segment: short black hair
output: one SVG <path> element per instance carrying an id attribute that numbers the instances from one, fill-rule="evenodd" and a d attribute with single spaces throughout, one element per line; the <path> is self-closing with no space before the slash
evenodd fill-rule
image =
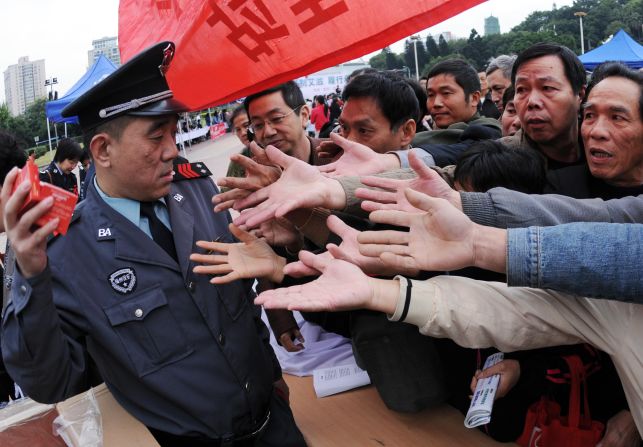
<path id="1" fill-rule="evenodd" d="M 643 121 L 643 72 L 630 68 L 623 63 L 610 61 L 611 62 L 605 62 L 596 67 L 593 73 L 586 91 L 585 102 L 587 99 L 591 91 L 598 83 L 607 78 L 612 77 L 621 77 L 632 81 L 639 86 L 639 115 L 641 120 Z"/>
<path id="2" fill-rule="evenodd" d="M 573 51 L 566 47 L 561 45 L 549 43 L 539 43 L 531 46 L 519 53 L 513 65 L 511 75 L 511 82 L 514 86 L 517 72 L 521 65 L 531 60 L 551 55 L 556 56 L 561 60 L 564 68 L 565 75 L 571 86 L 574 94 L 578 94 L 582 88 L 586 85 L 586 76 L 583 64 Z"/>
<path id="3" fill-rule="evenodd" d="M 469 99 L 469 95 L 481 89 L 480 79 L 475 68 L 465 61 L 461 59 L 447 59 L 438 63 L 432 67 L 427 74 L 428 80 L 441 74 L 453 76 L 456 82 L 464 91 L 466 102 L 468 103 Z"/>
<path id="4" fill-rule="evenodd" d="M 59 163 L 65 160 L 75 160 L 80 161 L 82 154 L 82 149 L 80 145 L 74 141 L 68 138 L 64 138 L 59 141 L 57 147 L 54 157 L 54 162 Z"/>
<path id="5" fill-rule="evenodd" d="M 355 70 L 349 74 L 347 78 L 345 79 L 346 83 L 350 83 L 355 77 L 364 74 L 369 74 L 376 73 L 380 72 L 376 69 L 371 67 L 363 67 L 365 68 L 360 68 Z"/>
<path id="6" fill-rule="evenodd" d="M 91 142 L 94 136 L 100 133 L 106 133 L 119 142 L 125 128 L 137 117 L 129 115 L 123 115 L 97 126 L 83 129 L 83 144 L 86 149 L 91 152 L 91 147 L 90 149 Z"/>
<path id="7" fill-rule="evenodd" d="M 83 163 L 84 161 L 92 159 L 91 158 L 91 156 L 87 147 L 84 147 L 82 150 L 82 154 L 80 160 L 79 158 L 79 162 Z"/>
<path id="8" fill-rule="evenodd" d="M 389 122 L 391 130 L 395 131 L 409 119 L 417 121 L 419 114 L 419 103 L 414 91 L 407 81 L 397 75 L 389 73 L 365 73 L 355 77 L 347 84 L 342 93 L 342 98 L 345 102 L 352 98 L 367 97 L 373 99 Z"/>
<path id="9" fill-rule="evenodd" d="M 530 194 L 541 194 L 546 184 L 546 165 L 544 157 L 537 151 L 524 149 L 511 149 L 496 140 L 482 140 L 474 143 L 464 152 L 459 156 L 454 173 L 454 180 L 463 185 L 468 185 L 474 192 L 484 192 L 495 187 L 502 187 Z"/>
<path id="10" fill-rule="evenodd" d="M 413 90 L 416 97 L 418 101 L 419 110 L 417 119 L 414 121 L 419 125 L 423 119 L 425 115 L 428 115 L 427 100 L 427 94 L 425 89 L 420 85 L 418 81 L 410 78 L 403 78 L 407 83 Z"/>
<path id="11" fill-rule="evenodd" d="M 293 81 L 288 81 L 288 82 L 280 84 L 274 87 L 266 89 L 248 96 L 244 99 L 244 106 L 249 116 L 249 106 L 252 101 L 260 97 L 268 95 L 277 92 L 281 92 L 285 103 L 299 115 L 300 111 L 299 107 L 305 105 L 305 101 L 301 90 L 297 84 Z"/>
<path id="12" fill-rule="evenodd" d="M 238 105 L 233 111 L 230 117 L 229 123 L 229 127 L 231 128 L 233 127 L 233 123 L 237 116 L 241 115 L 242 114 L 246 116 L 247 118 L 247 112 L 244 106 L 245 105 Z"/>
<path id="13" fill-rule="evenodd" d="M 19 147 L 14 137 L 7 132 L 0 130 L 0 187 L 1 187 L 8 173 L 15 167 L 22 168 L 25 164 L 27 157 L 24 150 Z"/>
<path id="14" fill-rule="evenodd" d="M 515 90 L 512 84 L 510 86 L 506 88 L 503 94 L 502 101 L 503 108 L 507 106 L 506 105 L 509 101 L 513 101 L 515 94 Z"/>

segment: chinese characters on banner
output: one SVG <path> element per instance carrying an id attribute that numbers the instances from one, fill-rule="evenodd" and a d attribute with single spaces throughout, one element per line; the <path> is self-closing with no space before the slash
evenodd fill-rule
<path id="1" fill-rule="evenodd" d="M 444 20 L 485 0 L 381 0 L 121 0 L 119 10 L 119 42 L 122 60 L 126 61 L 142 50 L 162 40 L 175 41 L 177 51 L 167 76 L 176 97 L 196 110 L 230 101 L 279 83 L 303 76 L 371 52 Z"/>

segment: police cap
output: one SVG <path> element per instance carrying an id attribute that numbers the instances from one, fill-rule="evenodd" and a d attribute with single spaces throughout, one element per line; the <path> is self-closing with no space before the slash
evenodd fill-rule
<path id="1" fill-rule="evenodd" d="M 175 50 L 174 43 L 166 41 L 157 44 L 139 53 L 100 82 L 64 108 L 62 112 L 62 117 L 78 116 L 80 124 L 83 129 L 90 129 L 123 115 L 148 116 L 155 116 L 183 112 L 189 110 L 186 106 L 173 98 L 173 94 L 165 77 Z"/>

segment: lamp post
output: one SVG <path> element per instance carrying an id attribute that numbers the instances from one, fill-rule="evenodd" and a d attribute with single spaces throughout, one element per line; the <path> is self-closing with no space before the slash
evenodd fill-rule
<path id="1" fill-rule="evenodd" d="M 422 38 L 418 35 L 413 35 L 409 38 L 413 41 L 414 49 L 415 62 L 416 74 L 416 80 L 419 81 L 419 71 L 417 53 L 417 41 L 421 39 Z"/>
<path id="2" fill-rule="evenodd" d="M 581 11 L 579 11 L 574 13 L 575 16 L 579 17 L 580 26 L 581 46 L 581 54 L 585 54 L 584 45 L 583 24 L 583 19 L 587 14 L 588 13 Z"/>
<path id="3" fill-rule="evenodd" d="M 50 90 L 49 91 L 49 100 L 53 100 L 53 88 L 54 84 L 57 84 L 58 82 L 56 77 L 48 79 L 45 80 L 45 87 L 49 86 Z M 46 118 L 47 122 L 48 140 L 49 149 L 50 153 L 51 153 L 53 149 L 52 148 L 50 130 L 49 121 L 47 117 Z M 57 130 L 54 122 L 54 129 L 57 137 Z"/>

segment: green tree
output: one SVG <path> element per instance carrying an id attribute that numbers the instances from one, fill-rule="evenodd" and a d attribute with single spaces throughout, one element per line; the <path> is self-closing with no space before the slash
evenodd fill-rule
<path id="1" fill-rule="evenodd" d="M 385 54 L 386 68 L 387 70 L 400 69 L 404 67 L 404 63 L 403 58 L 399 55 L 391 51 L 389 47 L 387 47 L 382 50 Z"/>
<path id="2" fill-rule="evenodd" d="M 415 53 L 414 44 L 412 40 L 405 40 L 405 50 L 403 54 L 403 58 L 406 65 L 410 69 L 411 73 L 415 73 Z M 417 53 L 418 69 L 421 76 L 423 73 L 422 68 L 427 64 L 429 60 L 424 43 L 421 41 L 417 41 Z"/>
<path id="3" fill-rule="evenodd" d="M 435 57 L 439 56 L 439 50 L 438 45 L 435 41 L 433 37 L 434 36 L 428 35 L 426 41 L 426 49 L 429 59 Z"/>
<path id="4" fill-rule="evenodd" d="M 449 48 L 449 44 L 446 40 L 442 34 L 441 34 L 439 38 L 438 48 L 438 52 L 440 56 L 445 56 L 451 53 L 451 49 Z"/>
<path id="5" fill-rule="evenodd" d="M 386 54 L 384 50 L 383 49 L 380 53 L 370 58 L 368 62 L 371 67 L 376 69 L 379 70 L 384 70 L 387 68 L 386 65 Z"/>
<path id="6" fill-rule="evenodd" d="M 472 29 L 466 44 L 462 49 L 462 54 L 466 59 L 470 61 L 477 71 L 483 71 L 490 56 L 488 51 L 486 41 L 479 35 L 475 29 Z"/>

